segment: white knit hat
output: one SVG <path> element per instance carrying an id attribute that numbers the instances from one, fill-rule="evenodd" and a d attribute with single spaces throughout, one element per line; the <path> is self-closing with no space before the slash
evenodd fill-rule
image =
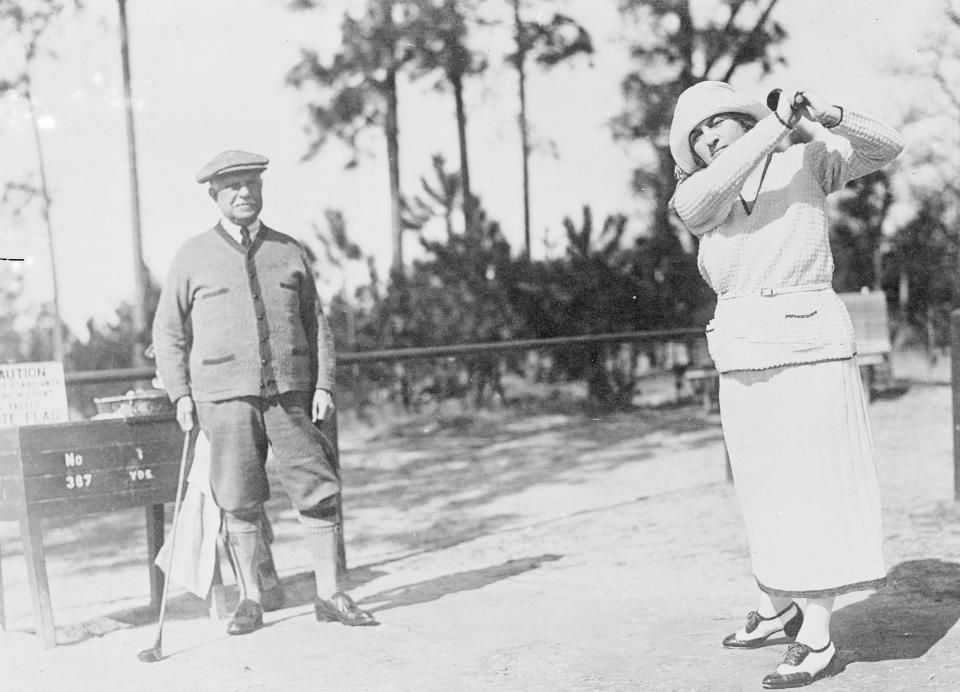
<path id="1" fill-rule="evenodd" d="M 769 115 L 771 111 L 764 105 L 738 93 L 728 83 L 716 81 L 702 81 L 688 88 L 679 96 L 675 109 L 669 136 L 670 150 L 677 165 L 687 174 L 693 174 L 698 168 L 689 141 L 690 134 L 697 125 L 709 117 L 723 113 L 742 113 L 759 120 Z"/>

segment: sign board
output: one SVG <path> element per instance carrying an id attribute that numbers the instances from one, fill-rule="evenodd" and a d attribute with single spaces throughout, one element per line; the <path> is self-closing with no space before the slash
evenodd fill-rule
<path id="1" fill-rule="evenodd" d="M 0 365 L 0 428 L 64 422 L 68 421 L 68 411 L 62 362 L 57 361 Z"/>

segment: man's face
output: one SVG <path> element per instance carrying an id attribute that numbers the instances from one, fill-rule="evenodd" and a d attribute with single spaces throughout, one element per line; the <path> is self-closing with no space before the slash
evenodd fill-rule
<path id="1" fill-rule="evenodd" d="M 259 172 L 239 172 L 224 174 L 216 177 L 211 183 L 210 190 L 210 196 L 217 204 L 225 218 L 233 223 L 242 226 L 252 223 L 258 216 L 262 208 L 262 180 Z"/>

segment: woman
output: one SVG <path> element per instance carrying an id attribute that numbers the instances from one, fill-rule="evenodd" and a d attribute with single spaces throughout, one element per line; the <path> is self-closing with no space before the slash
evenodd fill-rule
<path id="1" fill-rule="evenodd" d="M 686 90 L 678 100 L 670 132 L 670 148 L 677 165 L 678 186 L 671 203 L 687 228 L 700 239 L 698 263 L 702 275 L 719 296 L 714 318 L 707 326 L 708 347 L 720 375 L 721 420 L 748 536 L 760 601 L 745 626 L 722 641 L 728 649 L 765 646 L 778 631 L 794 641 L 777 670 L 763 679 L 764 688 L 802 687 L 821 676 L 837 651 L 828 631 L 835 596 L 881 585 L 884 577 L 879 493 L 871 437 L 849 314 L 831 287 L 833 263 L 828 240 L 826 195 L 894 160 L 904 145 L 898 132 L 873 117 L 832 105 L 812 90 L 781 92 L 774 112 L 720 82 L 701 82 Z M 812 143 L 781 147 L 781 142 L 803 117 L 830 130 Z"/>

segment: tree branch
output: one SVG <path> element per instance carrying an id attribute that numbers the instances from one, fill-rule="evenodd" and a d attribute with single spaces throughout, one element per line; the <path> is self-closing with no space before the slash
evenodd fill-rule
<path id="1" fill-rule="evenodd" d="M 745 49 L 755 38 L 766 23 L 772 11 L 780 0 L 770 0 L 769 4 L 761 15 L 756 24 L 746 37 L 740 44 L 734 54 L 730 66 L 721 81 L 729 81 L 739 64 Z M 704 74 L 706 78 L 706 71 Z"/>
<path id="2" fill-rule="evenodd" d="M 735 25 L 735 20 L 739 12 L 746 3 L 747 0 L 739 0 L 731 5 L 731 13 L 725 26 L 723 32 L 724 36 L 730 34 Z M 721 56 L 719 54 L 705 64 L 703 72 L 704 75 L 708 75 L 716 61 Z"/>

